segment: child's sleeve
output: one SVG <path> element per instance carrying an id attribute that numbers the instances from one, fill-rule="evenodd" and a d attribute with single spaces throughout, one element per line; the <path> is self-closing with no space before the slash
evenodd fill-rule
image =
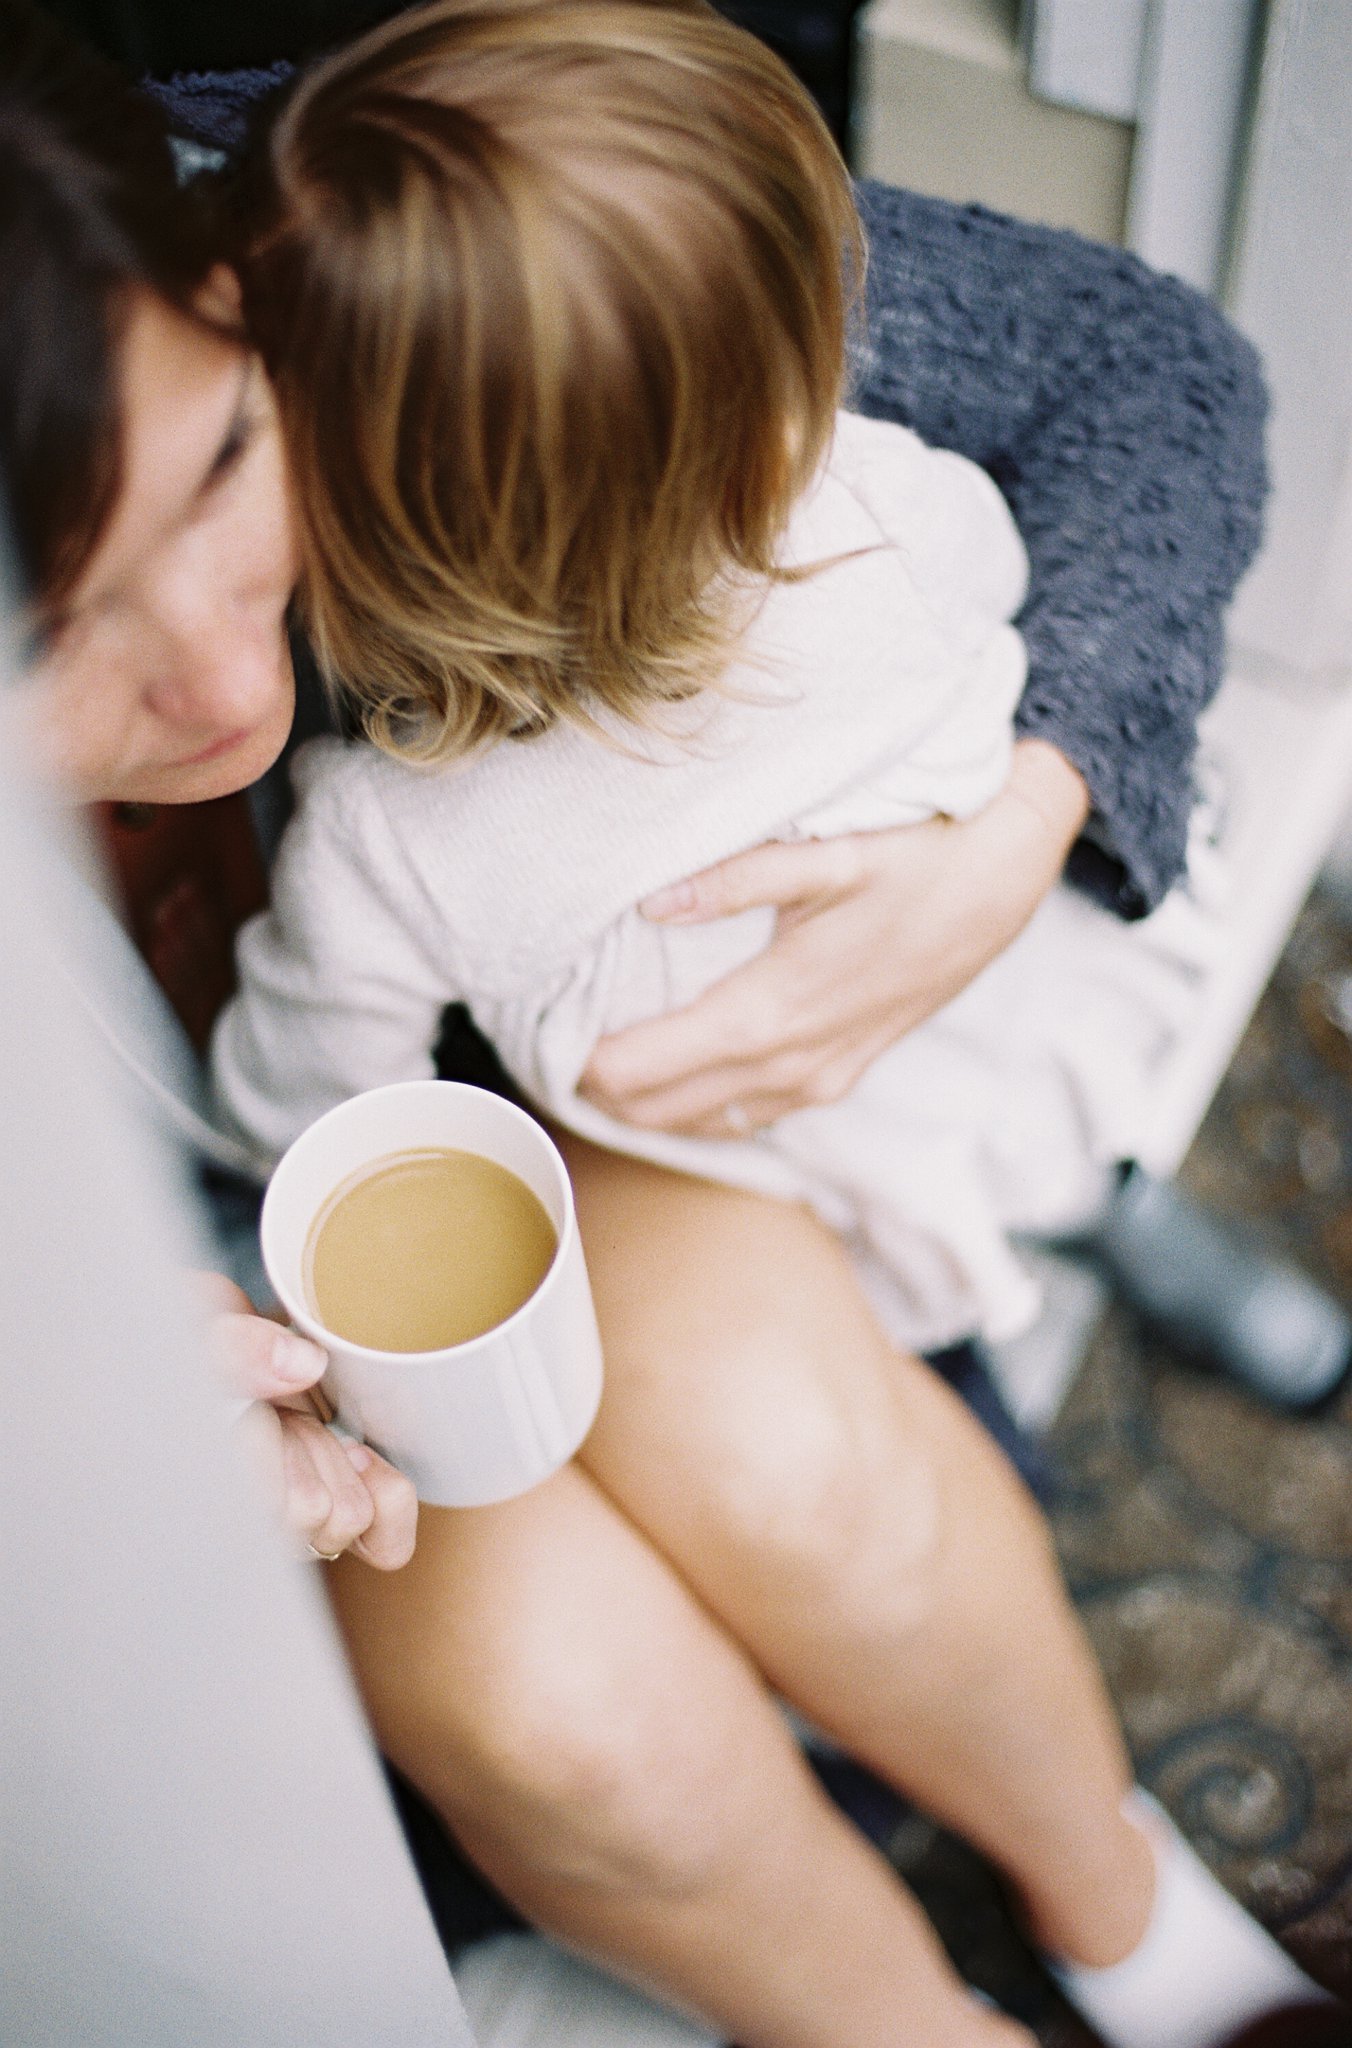
<path id="1" fill-rule="evenodd" d="M 1030 663 L 1018 728 L 1053 743 L 1082 773 L 1091 792 L 1097 858 L 1080 861 L 1078 880 L 1127 918 L 1151 909 L 1183 870 L 1198 715 L 1222 679 L 1222 612 L 1258 544 L 1264 495 L 1265 390 L 1255 351 L 1205 298 L 1126 254 L 1073 235 L 865 182 L 858 191 L 870 245 L 869 330 L 854 401 L 864 413 L 910 424 L 929 442 L 967 454 L 994 475 L 1012 508 L 1032 562 L 1029 594 L 1020 622 Z"/>
<path id="2" fill-rule="evenodd" d="M 341 742 L 321 740 L 302 750 L 297 762 L 298 810 L 284 836 L 274 871 L 271 908 L 245 925 L 238 946 L 240 987 L 218 1020 L 211 1046 L 212 1082 L 221 1118 L 263 1154 L 275 1158 L 316 1117 L 353 1093 L 388 1082 L 430 1077 L 442 1010 L 459 994 L 430 920 L 417 914 L 427 901 L 410 876 L 376 800 Z"/>

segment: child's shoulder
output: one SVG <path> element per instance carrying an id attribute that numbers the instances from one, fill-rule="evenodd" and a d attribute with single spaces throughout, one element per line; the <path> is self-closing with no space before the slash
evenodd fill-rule
<path id="1" fill-rule="evenodd" d="M 1009 617 L 1021 601 L 1026 584 L 1026 556 L 1009 508 L 993 480 L 979 465 L 953 451 L 931 447 L 909 428 L 841 411 L 825 473 L 838 492 L 848 495 L 876 524 L 880 538 L 897 546 L 924 589 L 947 591 L 958 571 L 957 596 L 965 601 L 977 597 L 970 585 L 971 565 L 980 560 L 988 565 L 979 607 L 997 618 Z"/>
<path id="2" fill-rule="evenodd" d="M 926 445 L 912 429 L 894 421 L 870 417 L 842 408 L 836 412 L 832 449 L 829 459 L 830 463 L 896 459 L 906 459 L 912 450 L 922 450 Z"/>
<path id="3" fill-rule="evenodd" d="M 967 490 L 982 496 L 993 488 L 985 472 L 967 457 L 930 445 L 907 426 L 842 410 L 837 413 L 833 439 L 826 465 L 827 474 L 881 502 L 907 506 L 933 499 L 936 494 Z"/>
<path id="4" fill-rule="evenodd" d="M 297 803 L 309 811 L 341 814 L 349 823 L 385 812 L 412 818 L 443 806 L 447 781 L 466 772 L 473 762 L 423 763 L 393 755 L 365 739 L 326 735 L 306 741 L 297 749 L 291 763 L 291 780 Z"/>
<path id="5" fill-rule="evenodd" d="M 457 766 L 426 766 L 390 756 L 366 740 L 325 736 L 307 741 L 297 749 L 290 767 L 295 806 L 282 849 L 294 856 L 302 845 L 313 853 L 340 846 L 346 863 L 367 866 L 388 861 L 397 846 L 405 857 L 416 857 L 422 841 L 429 836 L 445 837 L 447 819 L 455 814 L 446 802 L 447 784 L 457 774 Z"/>

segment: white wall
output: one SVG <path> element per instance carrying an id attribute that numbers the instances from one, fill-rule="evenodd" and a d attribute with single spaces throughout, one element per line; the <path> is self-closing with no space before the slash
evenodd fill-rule
<path id="1" fill-rule="evenodd" d="M 1146 14 L 1138 89 L 1138 121 L 1127 213 L 1127 244 L 1156 268 L 1178 275 L 1207 293 L 1218 295 L 1225 281 L 1234 205 L 1249 108 L 1250 73 L 1261 10 L 1257 0 L 1151 0 Z"/>
<path id="2" fill-rule="evenodd" d="M 1234 315 L 1264 353 L 1274 400 L 1269 445 L 1275 486 L 1263 555 L 1245 585 L 1232 618 L 1232 637 L 1286 669 L 1332 673 L 1352 669 L 1352 7 L 1347 0 L 1275 0 L 1270 12 L 1258 109 L 1249 154 L 1230 303 Z"/>

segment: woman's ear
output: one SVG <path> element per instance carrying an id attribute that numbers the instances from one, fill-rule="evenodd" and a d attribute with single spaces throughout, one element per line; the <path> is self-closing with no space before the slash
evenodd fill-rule
<path id="1" fill-rule="evenodd" d="M 196 296 L 196 308 L 203 318 L 222 327 L 243 327 L 242 291 L 238 274 L 232 266 L 221 262 L 213 265 Z"/>

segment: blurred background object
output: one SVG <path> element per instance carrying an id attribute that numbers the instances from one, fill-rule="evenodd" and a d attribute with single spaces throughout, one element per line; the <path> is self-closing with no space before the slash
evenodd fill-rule
<path id="1" fill-rule="evenodd" d="M 376 1757 L 313 1572 L 292 1559 L 216 1377 L 181 1277 L 194 1255 L 173 1167 L 127 1110 L 71 992 L 65 898 L 92 884 L 20 778 L 13 700 L 23 684 L 0 672 L 0 1131 L 0 1314 L 6 1477 L 0 1500 L 0 1627 L 6 1644 L 0 1688 L 0 1836 L 5 1846 L 0 2035 L 8 2048 L 298 2048 L 470 2046 L 468 2029 L 386 1795 Z"/>
<path id="2" fill-rule="evenodd" d="M 860 19 L 859 101 L 855 124 L 858 166 L 862 172 L 1125 243 L 1156 265 L 1214 292 L 1223 278 L 1257 72 L 1264 56 L 1261 0 L 1022 0 L 870 0 Z"/>

